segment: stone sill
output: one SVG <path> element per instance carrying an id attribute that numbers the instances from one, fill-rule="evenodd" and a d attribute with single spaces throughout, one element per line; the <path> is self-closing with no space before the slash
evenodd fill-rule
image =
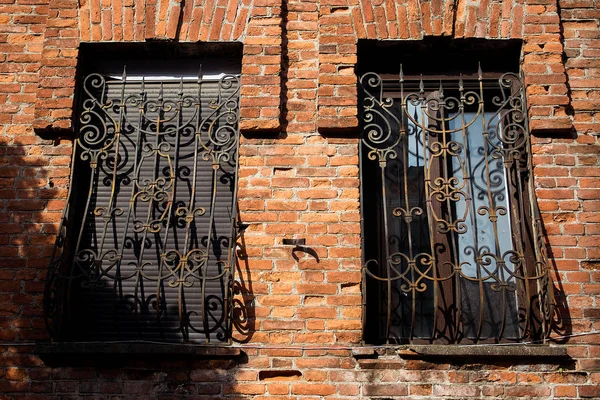
<path id="1" fill-rule="evenodd" d="M 543 358 L 569 358 L 567 348 L 559 346 L 539 345 L 517 345 L 409 345 L 374 348 L 367 347 L 363 348 L 358 347 L 354 348 L 352 353 L 355 358 L 376 358 L 380 355 L 392 355 L 396 354 L 402 358 L 467 358 L 471 359 L 476 358 L 516 358 L 520 359 Z"/>
<path id="2" fill-rule="evenodd" d="M 169 355 L 192 356 L 207 358 L 234 358 L 242 355 L 242 349 L 238 347 L 216 346 L 205 346 L 181 344 L 132 342 L 54 342 L 50 343 L 37 343 L 34 349 L 34 353 L 41 356 L 66 355 L 149 355 Z"/>

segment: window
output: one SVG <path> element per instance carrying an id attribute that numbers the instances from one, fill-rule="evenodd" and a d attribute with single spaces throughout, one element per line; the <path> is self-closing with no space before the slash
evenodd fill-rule
<path id="1" fill-rule="evenodd" d="M 137 340 L 206 343 L 222 343 L 230 340 L 231 272 L 235 232 L 239 103 L 239 62 L 235 58 L 217 57 L 146 60 L 107 60 L 93 51 L 91 63 L 83 68 L 77 115 L 78 128 L 74 144 L 71 190 L 54 256 L 50 267 L 45 299 L 45 311 L 54 339 L 86 341 Z"/>
<path id="2" fill-rule="evenodd" d="M 363 73 L 359 80 L 361 99 L 361 195 L 363 218 L 364 275 L 366 303 L 365 338 L 372 343 L 478 343 L 541 340 L 547 336 L 552 304 L 550 283 L 532 183 L 532 169 L 523 84 L 518 72 L 485 73 L 475 64 L 473 69 L 451 74 L 403 72 L 403 66 L 394 74 Z"/>

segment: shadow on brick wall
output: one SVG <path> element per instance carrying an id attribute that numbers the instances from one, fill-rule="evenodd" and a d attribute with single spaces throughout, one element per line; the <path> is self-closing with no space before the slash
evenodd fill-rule
<path id="1" fill-rule="evenodd" d="M 565 293 L 560 279 L 554 279 L 554 300 L 555 302 L 552 319 L 551 334 L 558 337 L 552 340 L 556 343 L 564 344 L 569 342 L 569 337 L 573 332 L 571 320 L 571 316 L 568 305 L 566 292 Z M 558 276 L 559 273 L 556 266 L 556 263 L 552 260 L 552 267 L 554 270 L 554 276 Z"/>
<path id="2" fill-rule="evenodd" d="M 241 343 L 247 343 L 251 341 L 255 331 L 255 313 L 254 296 L 252 288 L 252 279 L 246 252 L 246 245 L 244 237 L 244 229 L 241 229 L 236 245 L 236 254 L 233 289 L 232 316 L 232 335 L 234 342 Z"/>
<path id="3" fill-rule="evenodd" d="M 13 398 L 34 397 L 38 398 L 155 399 L 178 398 L 188 395 L 219 399 L 225 394 L 235 393 L 239 368 L 248 362 L 246 354 L 240 350 L 212 354 L 209 349 L 204 353 L 196 348 L 188 354 L 151 353 L 105 354 L 75 354 L 58 354 L 51 358 L 41 356 L 34 348 L 34 343 L 47 343 L 49 337 L 43 318 L 43 292 L 47 273 L 66 199 L 69 176 L 70 142 L 55 145 L 34 135 L 24 136 L 0 137 L 0 200 L 3 208 L 0 214 L 0 368 L 0 397 Z M 252 284 L 248 276 L 241 272 L 236 275 L 235 289 L 244 295 L 244 299 L 234 310 L 234 325 L 249 333 L 244 340 L 250 340 L 254 327 L 254 314 L 252 310 Z M 236 268 L 247 273 L 248 267 L 241 259 Z M 98 347 L 106 347 L 106 343 L 98 343 Z"/>
<path id="4" fill-rule="evenodd" d="M 553 342 L 563 344 L 569 342 L 569 336 L 573 333 L 573 329 L 571 319 L 571 315 L 568 304 L 567 295 L 564 289 L 558 267 L 555 260 L 555 256 L 550 245 L 546 244 L 546 248 L 548 253 L 548 261 L 551 265 L 548 266 L 554 292 L 554 306 L 550 330 L 551 335 L 558 336 Z M 543 220 L 540 217 L 540 224 L 544 239 L 548 236 Z"/>
<path id="5" fill-rule="evenodd" d="M 0 138 L 0 199 L 3 207 L 0 218 L 0 341 L 13 341 L 21 343 L 44 339 L 48 337 L 42 315 L 43 291 L 47 268 L 53 249 L 67 191 L 70 155 L 70 146 L 59 145 L 55 146 L 29 132 L 23 134 L 7 135 Z"/>

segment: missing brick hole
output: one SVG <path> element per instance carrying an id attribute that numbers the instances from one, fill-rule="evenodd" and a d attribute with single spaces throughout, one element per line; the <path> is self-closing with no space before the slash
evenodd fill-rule
<path id="1" fill-rule="evenodd" d="M 581 267 L 586 270 L 600 270 L 600 259 L 589 259 L 581 262 Z"/>
<path id="2" fill-rule="evenodd" d="M 331 9 L 331 13 L 345 12 L 349 11 L 349 7 L 341 6 L 339 7 L 332 7 Z"/>
<path id="3" fill-rule="evenodd" d="M 342 74 L 346 73 L 347 74 L 349 72 L 354 73 L 355 66 L 341 66 L 339 67 L 338 68 L 338 73 L 342 73 Z"/>
<path id="4" fill-rule="evenodd" d="M 543 85 L 544 90 L 547 92 L 549 91 L 550 87 L 550 85 Z"/>
<path id="5" fill-rule="evenodd" d="M 297 370 L 279 370 L 273 371 L 259 371 L 259 381 L 283 381 L 298 380 L 302 377 L 302 373 Z"/>
<path id="6" fill-rule="evenodd" d="M 273 176 L 278 177 L 290 177 L 294 175 L 294 171 L 292 168 L 288 167 L 275 167 L 273 172 Z"/>

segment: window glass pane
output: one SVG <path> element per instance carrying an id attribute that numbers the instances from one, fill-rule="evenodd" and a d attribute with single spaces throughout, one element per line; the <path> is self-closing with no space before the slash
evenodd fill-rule
<path id="1" fill-rule="evenodd" d="M 471 124 L 462 130 L 463 122 L 455 119 L 449 122 L 451 140 L 461 147 L 456 156 L 451 157 L 452 165 L 452 174 L 457 180 L 456 187 L 464 187 L 464 192 L 470 196 L 472 204 L 468 204 L 464 196 L 455 202 L 456 216 L 466 216 L 464 222 L 467 232 L 458 235 L 458 257 L 463 274 L 470 277 L 480 277 L 489 282 L 489 276 L 493 275 L 504 281 L 510 279 L 506 271 L 515 271 L 509 259 L 506 269 L 496 266 L 496 260 L 490 257 L 486 258 L 490 265 L 482 265 L 475 260 L 478 254 L 488 253 L 500 257 L 508 251 L 514 250 L 510 225 L 510 209 L 508 205 L 507 179 L 502 150 L 502 144 L 495 132 L 487 132 L 485 138 L 483 133 L 488 127 L 501 127 L 498 114 L 488 111 L 483 115 L 470 112 L 464 112 L 464 120 Z M 498 218 L 494 223 L 490 217 L 490 211 Z"/>

